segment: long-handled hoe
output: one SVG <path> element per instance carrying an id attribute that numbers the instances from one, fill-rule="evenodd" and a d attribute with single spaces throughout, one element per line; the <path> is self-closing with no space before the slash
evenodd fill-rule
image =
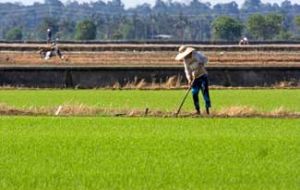
<path id="1" fill-rule="evenodd" d="M 191 84 L 187 90 L 185 96 L 184 96 L 182 101 L 175 115 L 177 117 L 178 116 L 183 105 L 189 93 L 192 88 L 192 86 L 194 82 L 194 79 Z"/>

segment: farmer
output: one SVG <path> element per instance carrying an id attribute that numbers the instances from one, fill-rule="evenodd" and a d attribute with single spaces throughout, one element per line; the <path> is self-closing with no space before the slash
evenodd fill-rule
<path id="1" fill-rule="evenodd" d="M 239 43 L 240 47 L 242 45 L 248 45 L 249 43 L 248 38 L 246 36 L 242 38 Z"/>
<path id="2" fill-rule="evenodd" d="M 206 56 L 200 52 L 195 50 L 194 48 L 186 46 L 182 46 L 179 48 L 179 52 L 175 59 L 175 60 L 179 61 L 183 61 L 186 77 L 188 81 L 189 85 L 191 85 L 194 105 L 196 111 L 195 114 L 200 115 L 200 107 L 198 93 L 199 95 L 199 90 L 201 90 L 203 97 L 205 101 L 206 111 L 207 114 L 209 114 L 209 108 L 211 107 L 211 103 L 209 95 L 208 80 L 208 74 L 205 68 L 205 64 L 207 64 L 208 60 Z"/>
<path id="3" fill-rule="evenodd" d="M 56 43 L 52 43 L 51 45 L 47 47 L 40 50 L 39 52 L 40 56 L 46 60 L 48 60 L 52 57 L 57 55 L 59 58 L 63 60 L 64 58 L 64 57 L 61 52 L 61 51 L 58 47 Z"/>
<path id="4" fill-rule="evenodd" d="M 51 29 L 49 27 L 47 30 L 47 42 L 48 44 L 51 43 L 52 33 Z"/>

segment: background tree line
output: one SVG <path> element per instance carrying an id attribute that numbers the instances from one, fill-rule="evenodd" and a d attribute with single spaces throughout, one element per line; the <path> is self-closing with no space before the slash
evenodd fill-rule
<path id="1" fill-rule="evenodd" d="M 161 37 L 165 38 L 169 37 L 174 40 L 197 40 L 206 41 L 217 40 L 234 41 L 239 39 L 244 35 L 253 40 L 300 40 L 300 4 L 293 4 L 288 0 L 283 1 L 280 5 L 278 4 L 263 3 L 259 0 L 246 0 L 240 8 L 237 3 L 233 1 L 229 3 L 217 4 L 213 6 L 209 3 L 204 3 L 198 0 L 193 0 L 188 4 L 174 2 L 170 0 L 166 2 L 161 0 L 157 0 L 153 7 L 146 3 L 129 9 L 125 9 L 124 4 L 119 0 L 111 0 L 106 3 L 100 0 L 94 2 L 81 4 L 76 1 L 69 1 L 64 4 L 58 0 L 45 0 L 44 3 L 35 3 L 30 6 L 26 6 L 19 3 L 0 3 L 0 39 L 13 40 L 45 40 L 47 28 L 51 28 L 53 36 L 61 40 L 139 40 L 152 39 Z"/>

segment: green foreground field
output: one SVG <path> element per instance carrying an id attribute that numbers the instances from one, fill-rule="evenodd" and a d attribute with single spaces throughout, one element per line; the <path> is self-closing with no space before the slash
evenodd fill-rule
<path id="1" fill-rule="evenodd" d="M 5 116 L 0 118 L 0 189 L 127 189 L 300 189 L 300 119 L 196 119 L 188 118 L 184 119 L 134 118 L 90 117 L 75 118 L 71 117 L 9 117 Z"/>
<path id="2" fill-rule="evenodd" d="M 40 117 L 0 116 L 0 189 L 153 189 L 300 189 L 300 119 L 232 118 L 223 119 L 217 118 L 133 118 L 101 117 L 96 117 Z M 41 90 L 0 90 L 0 99 L 1 109 L 5 109 L 9 106 L 22 109 L 47 108 L 56 108 L 62 105 L 81 105 L 104 109 L 145 109 L 167 111 L 172 112 L 176 110 L 185 92 L 183 90 Z M 294 112 L 300 112 L 300 90 L 211 90 L 211 97 L 214 110 L 221 110 L 228 107 L 241 106 L 250 107 L 263 112 L 268 112 L 281 108 Z M 192 99 L 190 95 L 182 110 L 189 112 L 193 111 Z"/>
<path id="3" fill-rule="evenodd" d="M 78 105 L 82 104 L 87 106 L 91 106 L 100 108 L 119 109 L 143 109 L 148 108 L 152 110 L 170 111 L 171 112 L 176 110 L 185 93 L 185 90 L 110 90 L 0 90 L 0 103 L 21 108 L 40 107 L 57 107 L 60 105 Z M 264 90 L 210 90 L 213 110 L 219 110 L 227 107 L 238 106 L 242 106 L 251 107 L 260 111 L 270 111 L 281 107 L 290 111 L 300 111 L 300 89 L 295 89 L 291 90 L 287 89 L 273 90 L 268 89 Z M 191 95 L 188 98 L 186 103 L 183 108 L 183 111 L 192 111 L 193 107 Z M 202 109 L 203 107 L 203 101 L 200 93 L 200 98 Z"/>

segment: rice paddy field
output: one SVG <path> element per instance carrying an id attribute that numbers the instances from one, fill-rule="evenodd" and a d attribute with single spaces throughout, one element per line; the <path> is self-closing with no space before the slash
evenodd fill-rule
<path id="1" fill-rule="evenodd" d="M 220 118 L 203 116 L 199 117 L 166 117 L 158 116 L 132 117 L 128 116 L 116 117 L 99 114 L 93 114 L 85 115 L 86 108 L 130 110 L 142 110 L 146 108 L 163 112 L 175 112 L 185 92 L 184 90 L 49 90 L 2 89 L 0 93 L 1 112 L 0 123 L 0 189 L 162 189 L 300 189 L 300 117 L 285 117 L 281 115 L 277 117 L 266 117 L 234 115 Z M 239 107 L 265 113 L 272 113 L 277 110 L 284 110 L 284 113 L 300 113 L 300 89 L 280 89 L 276 90 L 262 89 L 260 90 L 210 90 L 213 108 L 212 112 L 230 111 L 230 108 Z M 19 114 L 3 114 L 4 108 L 12 108 L 16 110 L 42 110 L 50 107 L 51 114 L 30 114 L 26 116 Z M 58 106 L 76 105 L 72 109 L 84 109 L 78 114 L 54 115 Z M 193 111 L 191 96 L 189 96 L 183 108 L 184 113 Z"/>
<path id="2" fill-rule="evenodd" d="M 85 118 L 19 117 L 1 117 L 0 122 L 0 156 L 0 189 L 7 189 L 299 189 L 300 173 L 299 157 L 300 145 L 300 119 L 201 119 L 187 119 L 117 118 Z"/>

